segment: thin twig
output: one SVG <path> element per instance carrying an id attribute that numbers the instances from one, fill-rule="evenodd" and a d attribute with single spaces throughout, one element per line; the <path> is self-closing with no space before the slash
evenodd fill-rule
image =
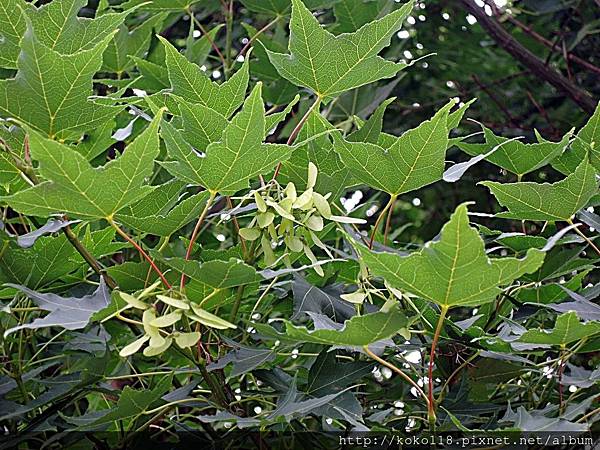
<path id="1" fill-rule="evenodd" d="M 198 27 L 210 44 L 217 54 L 224 68 L 226 67 L 225 59 L 223 55 L 215 43 L 201 23 L 200 23 L 191 10 L 191 8 L 187 8 L 186 10 L 189 15 L 193 21 Z"/>
<path id="2" fill-rule="evenodd" d="M 510 124 L 514 127 L 519 128 L 519 125 L 506 106 L 497 97 L 497 96 L 486 87 L 475 74 L 472 74 L 471 77 L 475 83 L 479 86 L 482 91 L 487 94 L 490 98 L 498 107 L 507 118 Z"/>
<path id="3" fill-rule="evenodd" d="M 556 43 L 549 40 L 539 34 L 530 27 L 524 24 L 514 17 L 510 15 L 507 15 L 507 21 L 518 27 L 534 39 L 550 49 L 552 53 L 556 52 Z M 577 56 L 572 53 L 566 52 L 563 49 L 563 54 L 566 60 L 569 60 L 599 75 L 600 75 L 600 68 Z"/>
<path id="4" fill-rule="evenodd" d="M 479 7 L 473 0 L 460 0 L 466 10 L 476 18 L 479 24 L 499 46 L 512 56 L 522 65 L 528 69 L 541 80 L 544 80 L 569 97 L 583 110 L 589 114 L 593 114 L 596 104 L 592 97 L 585 91 L 558 72 L 545 65 L 543 61 L 517 41 L 492 17 L 488 17 L 484 9 Z"/>
<path id="5" fill-rule="evenodd" d="M 272 21 L 268 23 L 255 33 L 248 41 L 240 51 L 238 55 L 239 56 L 244 56 L 249 48 L 258 37 L 276 23 L 281 19 L 281 15 L 277 15 Z"/>
<path id="6" fill-rule="evenodd" d="M 580 235 L 600 256 L 600 249 L 594 244 L 592 240 L 587 237 L 580 229 L 579 231 L 579 227 L 575 227 L 574 229 L 576 233 Z M 572 225 L 574 224 L 572 220 L 570 219 L 566 221 L 571 225 Z"/>

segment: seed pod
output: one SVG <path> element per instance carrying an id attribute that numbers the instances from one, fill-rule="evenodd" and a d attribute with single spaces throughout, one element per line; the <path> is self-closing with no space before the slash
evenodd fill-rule
<path id="1" fill-rule="evenodd" d="M 273 221 L 275 216 L 272 212 L 268 211 L 269 212 L 259 213 L 257 216 L 257 221 L 260 228 L 265 228 L 269 226 Z"/>
<path id="2" fill-rule="evenodd" d="M 190 308 L 187 302 L 182 300 L 162 295 L 157 295 L 156 298 L 162 302 L 170 306 L 177 308 L 186 310 Z"/>
<path id="3" fill-rule="evenodd" d="M 141 300 L 127 293 L 121 292 L 119 292 L 119 296 L 130 306 L 135 308 L 144 310 L 149 308 L 149 305 L 144 302 Z"/>
<path id="4" fill-rule="evenodd" d="M 156 347 L 149 346 L 144 349 L 143 354 L 148 357 L 156 356 L 162 353 L 168 349 L 172 343 L 172 338 L 169 337 L 164 340 L 164 344 L 162 346 Z"/>
<path id="5" fill-rule="evenodd" d="M 307 190 L 311 189 L 315 186 L 318 173 L 318 170 L 316 166 L 311 162 L 309 162 L 308 167 L 308 171 Z"/>
<path id="6" fill-rule="evenodd" d="M 261 231 L 255 228 L 241 228 L 239 231 L 240 236 L 244 239 L 249 241 L 253 241 L 259 238 L 261 234 Z"/>
<path id="7" fill-rule="evenodd" d="M 181 311 L 177 311 L 158 317 L 150 322 L 150 326 L 161 328 L 167 327 L 172 325 L 181 319 L 182 313 Z"/>
<path id="8" fill-rule="evenodd" d="M 317 215 L 311 215 L 305 222 L 306 227 L 314 231 L 319 231 L 323 230 L 324 225 L 322 217 Z"/>
<path id="9" fill-rule="evenodd" d="M 302 241 L 299 237 L 291 235 L 284 237 L 284 241 L 285 243 L 287 248 L 291 251 L 295 253 L 300 252 L 303 250 L 303 245 Z"/>
<path id="10" fill-rule="evenodd" d="M 340 295 L 341 298 L 351 303 L 358 304 L 362 304 L 364 301 L 367 295 L 366 293 L 360 290 L 357 290 L 357 291 L 350 293 Z"/>
<path id="11" fill-rule="evenodd" d="M 255 191 L 254 196 L 258 211 L 263 213 L 267 211 L 267 206 L 265 202 L 260 193 Z"/>
<path id="12" fill-rule="evenodd" d="M 131 355 L 137 353 L 144 343 L 148 341 L 150 337 L 146 335 L 145 335 L 140 338 L 129 344 L 122 349 L 119 354 L 122 357 L 126 357 Z"/>
<path id="13" fill-rule="evenodd" d="M 324 218 L 328 219 L 332 216 L 331 209 L 329 202 L 325 198 L 325 197 L 318 193 L 314 191 L 313 196 L 313 201 L 315 206 L 319 212 Z"/>
<path id="14" fill-rule="evenodd" d="M 175 333 L 174 336 L 176 344 L 181 348 L 187 348 L 192 346 L 196 344 L 199 340 L 201 336 L 199 332 L 189 332 L 187 333 Z"/>

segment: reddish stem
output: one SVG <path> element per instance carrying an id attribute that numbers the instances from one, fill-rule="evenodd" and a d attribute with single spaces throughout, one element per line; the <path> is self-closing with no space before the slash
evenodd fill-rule
<path id="1" fill-rule="evenodd" d="M 441 332 L 444 320 L 448 310 L 448 306 L 442 306 L 431 346 L 430 356 L 428 370 L 429 387 L 428 392 L 429 401 L 428 410 L 429 421 L 431 428 L 435 426 L 436 411 L 435 410 L 435 402 L 433 394 L 434 385 L 433 376 L 433 370 L 435 358 L 435 353 Z"/>
<path id="2" fill-rule="evenodd" d="M 216 196 L 217 192 L 211 191 L 208 199 L 204 208 L 197 221 L 191 236 L 189 244 L 185 256 L 185 260 L 189 260 L 191 256 L 195 242 L 198 236 L 203 222 Z M 183 290 L 185 286 L 186 280 L 185 273 L 182 273 L 180 281 L 180 289 Z"/>
<path id="3" fill-rule="evenodd" d="M 318 95 L 315 101 L 300 120 L 291 133 L 287 141 L 286 140 L 286 145 L 291 145 L 295 140 L 297 136 L 306 122 L 308 118 L 312 111 L 316 109 L 320 105 L 322 98 Z M 274 174 L 272 178 L 274 180 L 276 179 L 280 171 L 282 165 L 279 161 L 275 170 Z"/>
<path id="4" fill-rule="evenodd" d="M 115 229 L 118 234 L 135 247 L 142 256 L 148 262 L 152 268 L 158 275 L 165 286 L 169 289 L 172 287 L 162 272 L 155 263 L 149 255 L 144 251 L 142 247 L 138 244 L 130 237 L 114 222 L 112 218 L 107 219 L 111 226 Z"/>

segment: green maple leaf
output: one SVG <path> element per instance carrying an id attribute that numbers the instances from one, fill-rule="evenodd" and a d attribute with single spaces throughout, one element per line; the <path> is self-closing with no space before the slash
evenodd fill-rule
<path id="1" fill-rule="evenodd" d="M 148 128 L 141 133 L 126 149 L 120 157 L 99 168 L 92 168 L 87 160 L 76 150 L 52 140 L 45 138 L 34 132 L 30 132 L 31 157 L 40 163 L 39 172 L 47 181 L 3 199 L 14 209 L 28 215 L 43 216 L 59 213 L 66 213 L 73 217 L 84 219 L 110 218 L 123 208 L 139 200 L 154 189 L 144 183 L 153 171 L 154 160 L 160 152 L 158 130 L 162 111 L 154 119 Z"/>
<path id="2" fill-rule="evenodd" d="M 555 325 L 552 330 L 535 330 L 531 329 L 527 331 L 520 337 L 518 341 L 527 343 L 564 346 L 571 343 L 600 333 L 600 323 L 596 322 L 591 322 L 581 323 L 575 311 L 570 311 L 557 317 Z"/>
<path id="3" fill-rule="evenodd" d="M 205 149 L 210 143 L 218 141 L 229 122 L 227 118 L 209 107 L 199 103 L 191 103 L 180 97 L 172 96 L 178 107 L 183 125 L 183 138 L 196 149 Z M 265 136 L 281 122 L 290 111 L 299 98 L 298 96 L 283 110 L 265 117 Z"/>
<path id="4" fill-rule="evenodd" d="M 367 185 L 386 192 L 394 196 L 420 188 L 441 179 L 444 170 L 445 156 L 449 143 L 448 134 L 450 130 L 449 123 L 449 112 L 455 101 L 451 101 L 434 115 L 432 119 L 421 124 L 416 128 L 409 130 L 399 137 L 395 137 L 388 135 L 381 136 L 377 144 L 366 142 L 349 142 L 341 137 L 339 133 L 334 135 L 335 141 L 335 149 L 344 164 L 351 172 L 356 179 Z"/>
<path id="5" fill-rule="evenodd" d="M 116 30 L 130 12 L 126 11 L 121 13 L 107 13 L 93 19 L 78 17 L 78 12 L 87 5 L 88 0 L 55 0 L 38 8 L 28 8 L 24 11 L 28 16 L 39 42 L 52 50 L 64 55 L 92 49 L 102 42 Z"/>
<path id="6" fill-rule="evenodd" d="M 135 63 L 134 57 L 141 58 L 148 49 L 151 42 L 153 30 L 158 30 L 166 16 L 162 14 L 153 16 L 131 31 L 123 24 L 119 26 L 117 33 L 108 45 L 103 55 L 103 60 L 102 71 L 106 71 L 121 74 L 127 71 L 133 67 Z"/>
<path id="7" fill-rule="evenodd" d="M 593 114 L 584 126 L 580 129 L 571 143 L 570 148 L 561 155 L 552 161 L 552 166 L 563 174 L 568 175 L 573 173 L 582 160 L 588 155 L 591 163 L 597 171 L 600 171 L 600 101 Z"/>
<path id="8" fill-rule="evenodd" d="M 138 7 L 143 11 L 177 12 L 181 12 L 189 10 L 192 5 L 199 2 L 201 0 L 129 0 L 117 6 L 120 8 L 125 9 L 130 9 L 134 7 Z"/>
<path id="9" fill-rule="evenodd" d="M 291 0 L 242 0 L 241 1 L 245 7 L 254 12 L 270 16 L 283 16 L 288 15 L 291 4 Z"/>
<path id="10" fill-rule="evenodd" d="M 198 103 L 215 111 L 227 118 L 243 103 L 249 80 L 248 57 L 244 62 L 241 68 L 228 80 L 221 85 L 211 80 L 197 65 L 191 62 L 183 55 L 178 52 L 176 48 L 165 39 L 159 36 L 166 50 L 166 62 L 172 93 L 181 97 L 190 103 Z"/>
<path id="11" fill-rule="evenodd" d="M 20 50 L 20 42 L 26 31 L 26 19 L 29 19 L 39 42 L 61 54 L 72 54 L 79 51 L 92 49 L 115 31 L 129 12 L 105 14 L 95 19 L 77 17 L 78 11 L 88 4 L 87 0 L 57 0 L 37 8 L 22 0 L 3 0 L 0 5 L 0 23 L 5 25 L 2 30 L 3 39 L 0 43 L 0 67 L 17 68 L 17 60 Z"/>
<path id="12" fill-rule="evenodd" d="M 584 207 L 593 195 L 597 193 L 598 185 L 594 168 L 585 158 L 574 172 L 561 181 L 554 183 L 538 183 L 532 182 L 502 183 L 487 181 L 479 183 L 489 188 L 492 193 L 502 206 L 506 207 L 510 211 L 497 214 L 498 217 L 526 220 L 555 221 L 569 221 L 573 215 Z"/>
<path id="13" fill-rule="evenodd" d="M 163 261 L 171 267 L 185 274 L 191 279 L 197 281 L 214 289 L 223 289 L 260 282 L 262 278 L 253 267 L 246 264 L 239 259 L 231 258 L 227 261 L 217 260 L 213 260 L 202 263 L 198 261 L 190 260 L 186 260 L 182 258 L 168 258 Z"/>
<path id="14" fill-rule="evenodd" d="M 83 273 L 85 274 L 85 261 L 62 233 L 57 236 L 46 236 L 39 238 L 31 248 L 22 248 L 12 242 L 6 247 L 0 261 L 0 280 L 25 285 L 33 289 L 37 289 L 51 284 L 77 270 L 84 268 Z M 111 227 L 92 232 L 87 227 L 82 234 L 80 227 L 73 230 L 79 235 L 81 241 L 94 257 L 98 258 L 112 254 L 122 249 L 123 245 L 114 241 L 115 232 Z M 81 280 L 84 275 L 79 275 L 72 277 L 77 281 Z"/>
<path id="15" fill-rule="evenodd" d="M 116 216 L 117 221 L 139 231 L 157 236 L 169 236 L 199 216 L 210 194 L 206 191 L 183 198 L 182 193 L 185 187 L 185 183 L 177 181 L 171 181 L 158 187 L 148 195 L 135 204 L 122 209 Z"/>
<path id="16" fill-rule="evenodd" d="M 325 345 L 338 345 L 355 347 L 369 345 L 381 340 L 390 338 L 396 334 L 402 329 L 406 329 L 409 325 L 411 320 L 395 307 L 388 311 L 382 311 L 353 317 L 342 324 L 331 323 L 332 328 L 323 328 L 310 330 L 302 326 L 296 326 L 284 319 L 285 333 L 279 333 L 269 326 L 264 324 L 252 324 L 260 334 L 275 337 L 284 341 L 307 342 Z"/>
<path id="17" fill-rule="evenodd" d="M 394 4 L 385 0 L 346 0 L 335 3 L 333 10 L 336 18 L 336 24 L 335 31 L 342 33 L 355 31 L 364 25 L 376 19 L 385 13 L 390 11 Z"/>
<path id="18" fill-rule="evenodd" d="M 318 21 L 300 0 L 292 0 L 292 13 L 290 28 L 289 54 L 282 54 L 267 50 L 269 58 L 281 76 L 293 83 L 311 89 L 321 98 L 331 97 L 339 93 L 385 78 L 390 78 L 408 65 L 404 63 L 395 63 L 381 58 L 378 54 L 382 49 L 389 45 L 391 37 L 399 30 L 404 20 L 411 12 L 414 2 L 411 1 L 392 13 L 365 25 L 355 32 L 335 36 L 323 28 Z"/>
<path id="19" fill-rule="evenodd" d="M 361 258 L 373 275 L 382 277 L 393 287 L 404 290 L 446 308 L 457 306 L 476 306 L 492 301 L 501 291 L 500 287 L 509 284 L 524 274 L 533 272 L 539 268 L 544 259 L 544 253 L 536 249 L 528 250 L 525 257 L 521 259 L 511 257 L 491 259 L 486 255 L 484 243 L 475 228 L 469 226 L 466 203 L 456 209 L 448 223 L 442 228 L 440 240 L 426 244 L 421 251 L 406 256 L 390 253 L 376 253 L 358 245 L 356 246 Z"/>
<path id="20" fill-rule="evenodd" d="M 499 146 L 498 149 L 485 159 L 490 162 L 520 177 L 544 166 L 562 154 L 568 145 L 571 137 L 571 133 L 567 133 L 559 142 L 552 142 L 544 139 L 536 132 L 538 143 L 527 144 L 515 139 L 507 143 L 510 139 L 495 135 L 489 128 L 483 126 L 484 134 L 486 140 L 485 144 L 471 144 L 460 142 L 455 143 L 459 148 L 468 154 L 474 156 L 484 154 L 490 151 L 494 147 Z"/>
<path id="21" fill-rule="evenodd" d="M 273 168 L 278 162 L 287 159 L 294 147 L 281 144 L 267 144 L 262 142 L 265 137 L 265 111 L 261 96 L 261 86 L 259 82 L 246 100 L 241 110 L 225 128 L 220 141 L 210 143 L 206 148 L 205 155 L 193 149 L 180 135 L 170 123 L 163 123 L 162 134 L 167 146 L 169 156 L 174 160 L 161 163 L 172 175 L 191 184 L 203 186 L 213 194 L 232 195 L 238 191 L 248 187 L 248 180 Z"/>
<path id="22" fill-rule="evenodd" d="M 110 34 L 92 48 L 69 55 L 62 55 L 41 43 L 38 39 L 29 23 L 21 44 L 21 52 L 18 62 L 18 71 L 14 79 L 0 80 L 0 114 L 5 117 L 11 117 L 52 138 L 60 139 L 79 136 L 83 131 L 94 128 L 103 124 L 118 113 L 123 107 L 99 105 L 87 99 L 92 93 L 92 77 L 102 64 L 102 54 L 111 38 Z"/>
<path id="23" fill-rule="evenodd" d="M 191 103 L 180 97 L 172 96 L 178 108 L 183 126 L 182 135 L 185 140 L 196 149 L 205 149 L 211 142 L 215 142 L 219 140 L 224 130 L 229 123 L 227 117 L 205 105 L 198 103 Z"/>
<path id="24" fill-rule="evenodd" d="M 20 41 L 26 29 L 26 24 L 22 9 L 28 6 L 23 0 L 3 0 L 0 4 L 0 24 L 3 24 L 1 33 L 2 37 L 0 41 L 0 67 L 15 69 L 18 56 L 20 52 Z"/>
<path id="25" fill-rule="evenodd" d="M 268 16 L 278 16 L 283 17 L 289 15 L 289 11 L 292 4 L 292 0 L 242 0 L 243 5 L 251 11 Z M 303 0 L 306 7 L 315 9 L 328 8 L 330 7 L 339 0 Z"/>
<path id="26" fill-rule="evenodd" d="M 599 101 L 594 113 L 583 127 L 578 132 L 575 139 L 571 145 L 573 151 L 585 154 L 585 152 L 589 152 L 591 164 L 600 172 L 600 103 Z"/>
<path id="27" fill-rule="evenodd" d="M 163 378 L 151 389 L 135 390 L 128 386 L 125 387 L 121 393 L 117 404 L 104 415 L 92 421 L 92 425 L 109 424 L 116 421 L 134 420 L 145 414 L 151 407 L 165 403 L 161 398 L 164 394 L 168 392 L 172 385 L 172 375 L 168 375 Z M 86 426 L 91 425 L 87 422 Z"/>

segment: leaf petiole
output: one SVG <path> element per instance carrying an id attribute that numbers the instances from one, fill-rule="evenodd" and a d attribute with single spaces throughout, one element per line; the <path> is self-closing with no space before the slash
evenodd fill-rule
<path id="1" fill-rule="evenodd" d="M 369 249 L 372 249 L 377 231 L 383 219 L 388 211 L 393 208 L 394 203 L 397 198 L 397 194 L 392 194 L 388 202 L 384 208 L 380 213 L 375 223 L 371 236 L 369 243 Z M 386 229 L 384 239 L 384 246 L 387 239 L 387 234 L 389 227 L 389 222 L 391 214 L 391 210 L 388 216 L 388 221 L 386 221 Z"/>
<path id="2" fill-rule="evenodd" d="M 433 383 L 433 370 L 435 358 L 435 352 L 445 318 L 449 308 L 446 304 L 441 307 L 440 314 L 434 334 L 431 346 L 430 356 L 428 370 L 428 378 L 429 382 L 428 391 L 428 414 L 431 431 L 435 428 L 436 412 L 436 405 L 433 393 L 434 388 Z"/>
<path id="3" fill-rule="evenodd" d="M 411 378 L 399 368 L 373 353 L 367 346 L 363 346 L 363 351 L 370 357 L 376 361 L 394 371 L 415 388 L 415 389 L 423 398 L 426 402 L 429 409 L 430 401 L 428 397 L 418 384 Z"/>

